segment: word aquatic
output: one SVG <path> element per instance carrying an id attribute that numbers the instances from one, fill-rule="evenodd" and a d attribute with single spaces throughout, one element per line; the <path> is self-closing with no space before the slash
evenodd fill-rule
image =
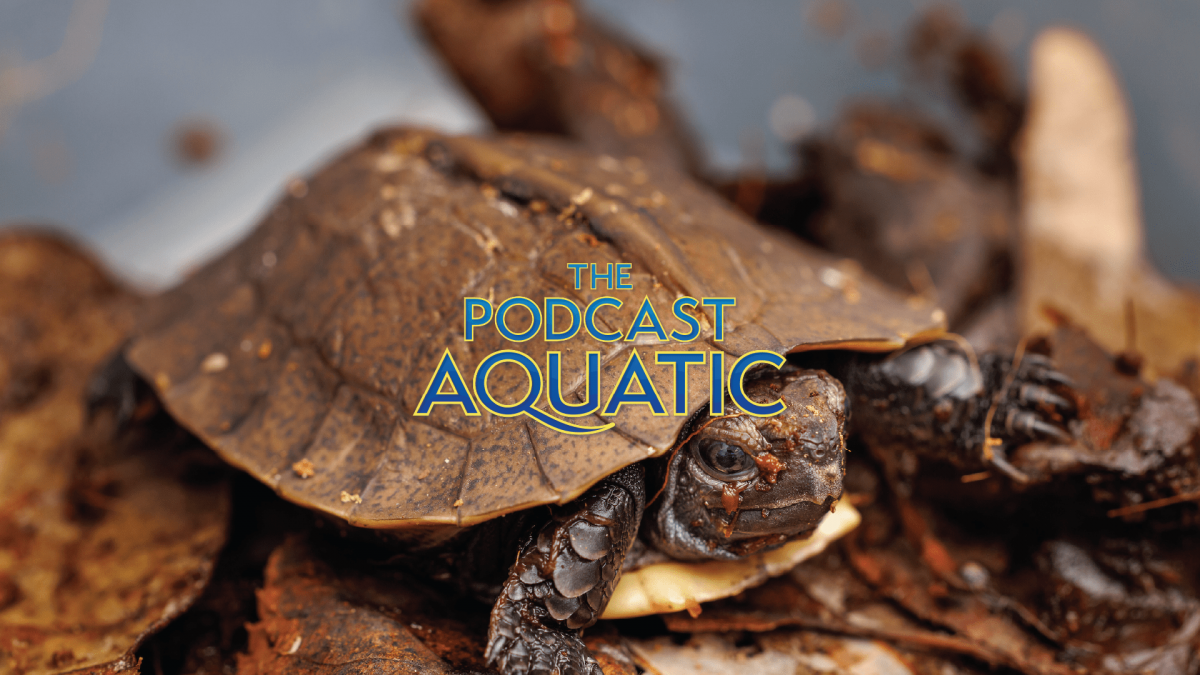
<path id="1" fill-rule="evenodd" d="M 482 360 L 475 370 L 471 389 L 447 347 L 413 415 L 428 416 L 436 405 L 458 405 L 467 416 L 479 416 L 481 407 L 493 415 L 510 418 L 523 414 L 552 429 L 567 434 L 592 434 L 611 428 L 613 423 L 588 428 L 558 418 L 586 417 L 598 412 L 605 417 L 615 416 L 624 405 L 645 405 L 655 415 L 669 414 L 638 350 L 634 348 L 615 386 L 601 402 L 600 351 L 586 352 L 587 397 L 581 404 L 564 401 L 561 389 L 561 352 L 547 351 L 544 374 L 536 360 L 516 349 L 498 350 Z M 497 306 L 485 298 L 464 298 L 464 340 L 473 341 L 476 330 L 492 325 L 503 338 L 514 343 L 526 342 L 541 332 L 546 343 L 561 342 L 574 338 L 582 330 L 599 342 L 642 341 L 646 335 L 668 343 L 668 335 L 648 297 L 644 299 L 627 332 L 603 330 L 595 321 L 602 309 L 623 307 L 620 299 L 605 296 L 592 301 L 582 311 L 572 299 L 547 297 L 542 306 L 524 296 L 506 299 Z M 780 399 L 768 404 L 756 403 L 745 394 L 743 378 L 752 365 L 767 364 L 780 369 L 786 359 L 771 351 L 751 351 L 738 358 L 724 379 L 724 351 L 657 351 L 652 362 L 673 367 L 674 405 L 671 415 L 688 415 L 687 388 L 689 368 L 707 366 L 709 375 L 709 413 L 723 415 L 726 391 L 735 404 L 746 414 L 764 417 L 777 415 L 787 407 Z M 672 316 L 687 328 L 670 332 L 669 339 L 677 343 L 695 342 L 701 335 L 700 321 L 692 314 L 699 306 L 712 310 L 713 342 L 724 341 L 724 310 L 737 304 L 735 298 L 694 298 L 684 296 L 672 303 Z M 486 386 L 491 370 L 507 362 L 523 369 L 530 388 L 521 402 L 507 405 L 495 400 Z M 632 290 L 628 280 L 632 264 L 610 264 L 603 272 L 593 263 L 589 265 L 591 287 L 595 291 L 597 281 L 605 281 L 611 290 Z M 506 317 L 513 310 L 533 316 L 529 327 L 518 334 L 509 329 Z M 581 288 L 581 273 L 589 268 L 587 263 L 568 264 L 574 274 L 576 291 Z M 545 394 L 551 414 L 534 406 Z M 571 322 L 564 329 L 557 320 L 569 316 Z"/>

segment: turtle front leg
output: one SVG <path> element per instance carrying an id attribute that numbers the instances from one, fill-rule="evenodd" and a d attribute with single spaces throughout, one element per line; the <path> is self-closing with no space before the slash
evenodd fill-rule
<path id="1" fill-rule="evenodd" d="M 564 675 L 601 675 L 601 670 L 580 639 L 580 630 L 594 624 L 604 610 L 619 579 L 624 558 L 637 533 L 645 503 L 644 469 L 634 464 L 600 481 L 582 496 L 565 507 L 553 519 L 525 538 L 491 615 L 486 660 L 506 675 L 557 673 Z"/>
<path id="2" fill-rule="evenodd" d="M 1042 355 L 1025 354 L 1014 369 L 1013 356 L 989 352 L 980 356 L 977 366 L 958 345 L 946 341 L 918 346 L 885 359 L 858 356 L 847 366 L 846 380 L 853 397 L 852 419 L 854 431 L 867 437 L 869 445 L 878 448 L 913 448 L 923 455 L 948 460 L 962 467 L 994 466 L 1020 481 L 1026 478 L 1005 460 L 1004 446 L 1035 440 L 1070 441 L 1064 420 L 1074 412 L 1069 380 L 1054 369 L 1052 362 Z"/>

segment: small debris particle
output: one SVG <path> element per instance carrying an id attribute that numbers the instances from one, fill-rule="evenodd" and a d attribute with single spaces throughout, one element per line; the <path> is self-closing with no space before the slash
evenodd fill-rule
<path id="1" fill-rule="evenodd" d="M 968 561 L 960 567 L 960 575 L 970 588 L 977 591 L 983 589 L 988 585 L 990 576 L 986 568 L 974 561 Z"/>
<path id="2" fill-rule="evenodd" d="M 647 447 L 647 452 L 648 456 L 653 456 L 655 453 L 655 448 L 651 447 Z"/>
<path id="3" fill-rule="evenodd" d="M 315 475 L 315 466 L 308 458 L 304 458 L 292 465 L 293 470 L 297 476 L 303 479 L 309 478 Z M 342 492 L 344 496 L 346 493 Z"/>
<path id="4" fill-rule="evenodd" d="M 540 200 L 534 200 L 529 203 L 530 210 L 534 213 L 544 213 L 547 209 L 547 202 Z"/>
<path id="5" fill-rule="evenodd" d="M 917 157 L 911 153 L 889 144 L 872 139 L 864 139 L 855 147 L 855 157 L 859 166 L 870 172 L 878 174 L 899 182 L 908 182 L 916 180 L 924 176 L 924 169 Z"/>
<path id="6" fill-rule="evenodd" d="M 761 476 L 767 483 L 772 485 L 776 483 L 778 474 L 787 468 L 786 464 L 771 452 L 763 452 L 753 458 L 758 466 Z"/>
<path id="7" fill-rule="evenodd" d="M 253 342 L 248 339 L 244 339 L 240 344 L 240 349 L 244 352 L 248 352 L 252 351 L 253 347 Z"/>
<path id="8" fill-rule="evenodd" d="M 406 203 L 401 205 L 400 214 L 400 224 L 406 229 L 410 230 L 414 228 L 416 223 L 416 215 L 414 207 L 410 204 Z"/>
<path id="9" fill-rule="evenodd" d="M 380 212 L 379 221 L 380 226 L 388 237 L 394 239 L 398 238 L 400 231 L 400 222 L 396 212 L 390 209 L 385 209 Z"/>
<path id="10" fill-rule="evenodd" d="M 300 178 L 293 178 L 287 182 L 286 189 L 289 195 L 296 199 L 300 199 L 306 196 L 308 192 L 307 182 Z"/>
<path id="11" fill-rule="evenodd" d="M 269 269 L 274 267 L 278 262 L 277 255 L 272 251 L 265 251 L 262 255 L 261 259 L 263 266 Z"/>
<path id="12" fill-rule="evenodd" d="M 340 495 L 340 500 L 344 503 L 348 503 L 352 502 L 356 504 L 361 504 L 362 502 L 361 496 L 358 494 L 351 494 L 346 491 L 342 491 Z"/>
<path id="13" fill-rule="evenodd" d="M 827 267 L 820 270 L 820 279 L 823 284 L 832 288 L 842 289 L 846 282 L 846 278 L 844 274 L 835 268 Z"/>
<path id="14" fill-rule="evenodd" d="M 459 499 L 458 499 L 454 502 L 453 507 L 457 508 L 462 506 L 464 502 L 460 497 Z"/>
<path id="15" fill-rule="evenodd" d="M 601 241 L 593 234 L 586 232 L 581 232 L 579 235 L 579 239 L 584 243 L 593 248 L 601 247 Z"/>
<path id="16" fill-rule="evenodd" d="M 702 609 L 700 604 L 696 603 L 696 604 L 687 605 L 686 609 L 688 613 L 693 619 L 697 618 L 701 615 Z"/>
<path id="17" fill-rule="evenodd" d="M 946 316 L 944 311 L 939 308 L 932 311 L 931 316 L 931 320 L 937 323 L 941 323 L 946 320 Z"/>
<path id="18" fill-rule="evenodd" d="M 732 515 L 736 513 L 741 501 L 741 493 L 746 487 L 733 482 L 724 484 L 722 492 L 721 504 L 727 514 Z M 731 535 L 733 520 L 731 519 L 726 528 Z M 729 533 L 724 535 L 728 537 Z"/>
<path id="19" fill-rule="evenodd" d="M 258 358 L 264 360 L 270 357 L 273 350 L 273 345 L 270 339 L 263 341 L 258 348 L 257 353 Z"/>
<path id="20" fill-rule="evenodd" d="M 288 649 L 284 654 L 287 655 L 292 655 L 296 653 L 299 649 L 302 643 L 302 636 L 297 636 L 293 641 Z"/>
<path id="21" fill-rule="evenodd" d="M 768 113 L 769 127 L 776 137 L 788 144 L 797 142 L 813 130 L 817 123 L 817 115 L 814 108 L 805 98 L 793 93 L 788 93 L 777 98 L 770 107 Z"/>
<path id="22" fill-rule="evenodd" d="M 289 372 L 295 372 L 299 367 L 299 363 L 291 362 L 286 365 L 286 370 Z"/>
<path id="23" fill-rule="evenodd" d="M 590 188 L 585 188 L 578 194 L 572 197 L 572 203 L 579 206 L 585 205 L 591 200 L 594 195 L 594 191 Z"/>
<path id="24" fill-rule="evenodd" d="M 484 183 L 480 188 L 480 192 L 484 195 L 484 197 L 490 200 L 496 200 L 499 196 L 499 191 L 493 186 Z"/>
<path id="25" fill-rule="evenodd" d="M 382 173 L 390 173 L 398 171 L 402 167 L 403 161 L 402 156 L 388 153 L 380 155 L 375 162 L 375 169 Z"/>
<path id="26" fill-rule="evenodd" d="M 226 369 L 229 364 L 229 359 L 223 352 L 215 352 L 210 354 L 202 361 L 201 368 L 202 372 L 210 374 L 220 372 Z"/>
<path id="27" fill-rule="evenodd" d="M 380 197 L 385 200 L 389 200 L 394 199 L 397 193 L 395 186 L 391 185 L 383 185 L 380 190 Z"/>
<path id="28" fill-rule="evenodd" d="M 497 200 L 494 204 L 499 211 L 507 217 L 514 218 L 518 217 L 519 212 L 513 204 L 505 200 Z"/>
<path id="29" fill-rule="evenodd" d="M 165 373 L 159 372 L 161 373 L 156 374 L 154 380 L 155 386 L 160 390 L 165 390 L 170 388 L 171 382 L 169 376 Z"/>
<path id="30" fill-rule="evenodd" d="M 201 120 L 193 120 L 180 125 L 175 132 L 174 137 L 175 154 L 179 161 L 184 164 L 194 166 L 201 166 L 209 163 L 215 159 L 219 153 L 222 145 L 222 135 L 220 130 L 214 123 Z"/>
<path id="31" fill-rule="evenodd" d="M 610 172 L 618 172 L 621 168 L 620 162 L 612 156 L 607 155 L 603 155 L 597 159 L 597 165 L 603 170 Z"/>

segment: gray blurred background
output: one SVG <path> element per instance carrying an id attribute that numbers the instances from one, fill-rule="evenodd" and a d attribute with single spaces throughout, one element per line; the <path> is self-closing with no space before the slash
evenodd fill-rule
<path id="1" fill-rule="evenodd" d="M 149 287 L 167 283 L 247 229 L 292 176 L 306 172 L 332 153 L 383 122 L 412 121 L 451 131 L 482 130 L 487 123 L 420 40 L 408 18 L 408 3 L 385 0 L 214 0 L 198 3 L 135 0 L 0 0 L 0 221 L 50 222 L 78 234 L 127 277 Z M 818 21 L 817 0 L 590 0 L 585 6 L 665 56 L 674 96 L 699 132 L 711 165 L 730 172 L 741 166 L 746 142 L 761 139 L 768 168 L 786 171 L 792 160 L 786 141 L 832 120 L 849 95 L 901 93 L 898 69 L 878 64 L 902 49 L 906 27 L 927 3 L 901 0 L 846 0 L 841 22 Z M 1200 280 L 1200 4 L 1163 0 L 1017 0 L 965 3 L 960 11 L 1006 50 L 1023 76 L 1030 39 L 1047 24 L 1072 24 L 1093 36 L 1112 59 L 1132 105 L 1149 250 L 1158 267 L 1178 279 Z"/>

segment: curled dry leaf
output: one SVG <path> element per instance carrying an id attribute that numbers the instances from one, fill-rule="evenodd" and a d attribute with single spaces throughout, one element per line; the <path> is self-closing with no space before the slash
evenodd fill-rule
<path id="1" fill-rule="evenodd" d="M 669 638 L 658 638 L 635 643 L 633 649 L 647 672 L 665 675 L 791 675 L 795 673 L 849 673 L 855 675 L 909 675 L 920 672 L 942 673 L 949 672 L 970 672 L 928 655 L 902 654 L 883 642 L 803 631 L 779 631 L 754 637 L 752 641 L 738 640 L 736 635 L 698 633 L 682 645 Z"/>
<path id="2" fill-rule="evenodd" d="M 138 300 L 111 281 L 95 263 L 63 241 L 44 235 L 11 232 L 0 235 L 0 671 L 16 673 L 137 671 L 134 649 L 148 635 L 185 610 L 204 587 L 224 539 L 229 507 L 227 489 L 219 471 L 212 471 L 211 455 L 170 422 L 143 409 L 138 417 L 150 416 L 118 436 L 109 417 L 85 425 L 84 395 L 92 372 L 123 340 Z"/>
<path id="3" fill-rule="evenodd" d="M 267 675 L 273 673 L 340 673 L 439 674 L 489 672 L 483 657 L 488 617 L 487 606 L 459 598 L 451 601 L 427 582 L 412 579 L 385 560 L 374 558 L 381 550 L 338 539 L 335 543 L 315 535 L 290 537 L 270 555 L 262 588 L 257 592 L 259 622 L 250 625 L 247 652 L 238 656 L 238 672 L 242 675 Z M 588 631 L 586 642 L 607 675 L 635 675 L 636 670 L 624 639 L 607 623 Z"/>
<path id="4" fill-rule="evenodd" d="M 350 556 L 326 559 L 335 548 L 294 536 L 276 549 L 267 563 L 264 586 L 258 593 L 259 622 L 249 626 L 249 650 L 238 658 L 238 672 L 242 675 L 267 675 L 273 673 L 340 673 L 439 674 L 484 669 L 482 654 L 486 624 L 474 625 L 456 620 L 454 610 L 419 583 L 398 575 L 393 566 Z M 486 611 L 472 607 L 486 622 Z"/>
<path id="5" fill-rule="evenodd" d="M 1084 35 L 1068 29 L 1049 29 L 1036 38 L 1031 55 L 1029 115 L 1020 150 L 1023 201 L 1023 268 L 1020 309 L 1026 334 L 1047 332 L 1055 326 L 1046 308 L 1061 312 L 1083 327 L 1110 353 L 1132 349 L 1144 355 L 1151 374 L 1171 374 L 1185 361 L 1200 353 L 1200 296 L 1172 285 L 1152 268 L 1145 256 L 1130 119 L 1121 89 L 1099 48 Z"/>
<path id="6" fill-rule="evenodd" d="M 719 602 L 707 607 L 701 616 L 693 618 L 682 612 L 664 617 L 670 630 L 686 632 L 748 631 L 766 633 L 764 649 L 778 648 L 777 639 L 770 636 L 809 635 L 813 631 L 841 634 L 848 643 L 883 642 L 904 653 L 906 663 L 944 658 L 986 664 L 993 668 L 1005 666 L 1032 673 L 1047 672 L 1039 669 L 1024 669 L 1020 661 L 994 647 L 952 630 L 931 629 L 922 616 L 914 618 L 909 607 L 888 602 L 894 589 L 865 582 L 856 566 L 864 560 L 847 560 L 841 552 L 831 551 L 799 566 L 791 575 L 774 580 L 737 598 Z M 1024 636 L 1030 645 L 1038 645 L 1035 636 Z M 926 668 L 921 672 L 942 672 L 938 668 Z M 879 552 L 872 547 L 868 554 L 874 556 Z M 1070 672 L 1064 669 L 1050 672 Z"/>
<path id="7" fill-rule="evenodd" d="M 607 153 L 601 160 L 618 168 L 618 159 L 633 154 L 649 162 L 698 171 L 699 163 L 695 144 L 665 93 L 663 76 L 657 60 L 633 42 L 597 22 L 569 0 L 522 0 L 502 4 L 477 0 L 424 0 L 414 4 L 418 21 L 432 45 L 499 130 L 563 134 L 580 140 L 598 153 Z"/>

